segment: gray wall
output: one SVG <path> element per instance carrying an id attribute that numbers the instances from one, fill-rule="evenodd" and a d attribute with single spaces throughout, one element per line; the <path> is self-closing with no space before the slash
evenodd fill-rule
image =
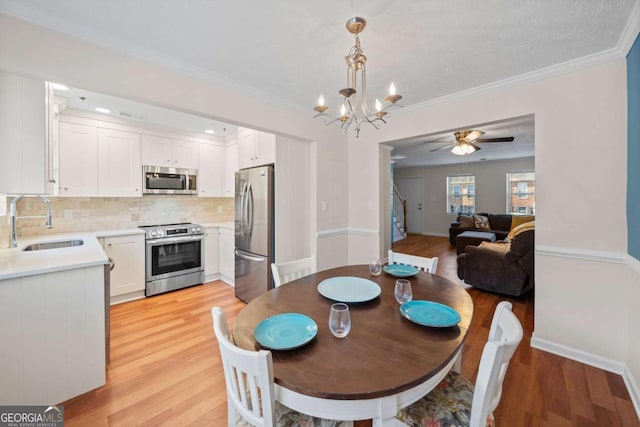
<path id="1" fill-rule="evenodd" d="M 462 157 L 460 164 L 414 168 L 396 168 L 394 172 L 394 179 L 414 177 L 422 177 L 424 190 L 423 199 L 423 234 L 442 236 L 448 236 L 448 230 L 451 222 L 455 220 L 456 215 L 446 213 L 446 176 L 469 174 L 475 174 L 476 196 L 476 212 L 505 213 L 506 209 L 506 173 L 535 170 L 535 162 L 533 157 L 517 159 L 488 161 L 464 164 Z"/>

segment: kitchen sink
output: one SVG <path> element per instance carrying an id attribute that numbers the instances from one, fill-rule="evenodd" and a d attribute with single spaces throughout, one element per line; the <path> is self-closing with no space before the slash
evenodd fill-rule
<path id="1" fill-rule="evenodd" d="M 31 244 L 22 249 L 24 251 L 34 251 L 52 249 L 80 246 L 84 244 L 84 241 L 79 239 L 74 239 L 72 240 L 54 241 L 37 243 Z"/>

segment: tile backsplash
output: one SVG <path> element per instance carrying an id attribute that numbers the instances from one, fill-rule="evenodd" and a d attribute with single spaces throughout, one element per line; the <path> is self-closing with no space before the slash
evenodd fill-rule
<path id="1" fill-rule="evenodd" d="M 45 218 L 21 218 L 17 220 L 18 239 L 22 236 L 27 236 L 92 231 L 134 228 L 142 225 L 163 224 L 185 222 L 202 223 L 231 222 L 234 218 L 234 198 L 201 198 L 189 196 L 150 195 L 145 197 L 128 198 L 50 198 L 53 228 L 45 229 Z M 46 216 L 46 205 L 39 197 L 25 197 L 18 200 L 17 209 L 18 216 Z M 5 217 L 0 216 L 0 247 L 9 247 L 10 222 L 7 210 L 3 210 Z M 7 197 L 7 206 L 12 198 Z"/>

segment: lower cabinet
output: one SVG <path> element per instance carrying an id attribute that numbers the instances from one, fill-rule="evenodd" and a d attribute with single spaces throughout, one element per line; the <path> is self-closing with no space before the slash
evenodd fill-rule
<path id="1" fill-rule="evenodd" d="M 102 240 L 102 245 L 105 252 L 115 265 L 111 272 L 110 281 L 110 288 L 111 304 L 113 304 L 144 297 L 145 281 L 145 238 L 143 234 L 138 234 L 134 235 L 128 235 L 104 237 Z"/>
<path id="2" fill-rule="evenodd" d="M 234 246 L 235 248 L 234 230 L 229 228 L 219 228 L 219 261 L 220 279 L 232 285 L 234 284 L 235 269 L 235 265 Z"/>
<path id="3" fill-rule="evenodd" d="M 8 279 L 0 281 L 0 341 L 2 348 L 0 355 L 0 405 L 49 405 L 67 400 L 106 384 L 105 365 L 105 340 L 104 265 L 99 265 Z M 35 423 L 10 423 L 2 425 L 31 425 Z"/>

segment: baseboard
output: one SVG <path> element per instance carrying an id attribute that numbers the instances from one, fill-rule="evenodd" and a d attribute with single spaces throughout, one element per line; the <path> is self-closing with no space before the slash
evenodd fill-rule
<path id="1" fill-rule="evenodd" d="M 615 360 L 600 356 L 587 352 L 560 344 L 547 340 L 535 337 L 534 331 L 531 341 L 531 347 L 558 355 L 572 360 L 602 369 L 606 371 L 622 375 L 626 368 L 626 364 Z"/>
<path id="2" fill-rule="evenodd" d="M 120 295 L 110 297 L 110 305 L 114 305 L 131 301 L 145 298 L 145 290 L 136 291 Z"/>
<path id="3" fill-rule="evenodd" d="M 622 376 L 628 391 L 639 419 L 640 419 L 640 386 L 633 376 L 631 372 L 626 365 Z"/>
<path id="4" fill-rule="evenodd" d="M 600 356 L 570 347 L 547 340 L 535 337 L 535 331 L 531 339 L 531 347 L 544 351 L 591 366 L 620 375 L 623 379 L 637 415 L 640 419 L 640 387 L 626 364 L 612 359 Z"/>

